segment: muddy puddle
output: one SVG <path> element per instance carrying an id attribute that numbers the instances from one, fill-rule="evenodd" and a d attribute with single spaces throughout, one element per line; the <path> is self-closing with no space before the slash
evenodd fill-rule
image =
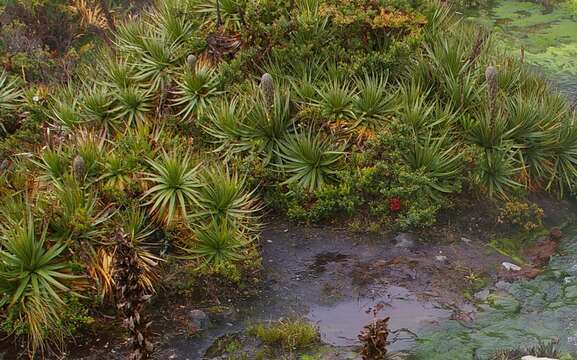
<path id="1" fill-rule="evenodd" d="M 353 349 L 358 344 L 357 337 L 362 328 L 376 318 L 390 317 L 393 342 L 390 349 L 394 351 L 404 351 L 414 347 L 416 337 L 450 318 L 466 304 L 461 302 L 464 280 L 472 271 L 492 276 L 484 267 L 496 270 L 504 258 L 481 242 L 475 243 L 460 241 L 441 244 L 415 237 L 413 246 L 397 247 L 393 235 L 373 234 L 361 235 L 333 228 L 309 227 L 278 223 L 267 226 L 263 233 L 263 253 L 264 277 L 261 292 L 256 298 L 236 306 L 236 315 L 213 325 L 198 336 L 191 337 L 186 334 L 165 336 L 159 356 L 172 359 L 201 359 L 216 339 L 242 331 L 254 323 L 264 323 L 294 317 L 307 319 L 318 327 L 324 343 L 339 349 Z M 445 261 L 435 260 L 442 253 Z"/>
<path id="2" fill-rule="evenodd" d="M 306 317 L 318 326 L 321 335 L 322 341 L 328 344 L 341 347 L 358 345 L 357 336 L 364 327 L 375 319 L 389 318 L 390 330 L 394 332 L 396 340 L 390 349 L 394 351 L 408 349 L 414 345 L 415 337 L 422 329 L 446 319 L 450 318 L 451 312 L 442 308 L 437 304 L 430 302 L 418 300 L 414 294 L 405 288 L 397 286 L 389 286 L 384 293 L 375 298 L 360 298 L 339 302 L 331 306 L 313 306 Z"/>

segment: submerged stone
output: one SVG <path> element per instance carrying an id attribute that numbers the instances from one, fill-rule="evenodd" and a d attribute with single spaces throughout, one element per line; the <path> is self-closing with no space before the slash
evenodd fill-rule
<path id="1" fill-rule="evenodd" d="M 396 243 L 395 245 L 396 247 L 407 248 L 411 248 L 415 246 L 416 242 L 416 236 L 410 233 L 400 233 L 394 238 Z"/>
<path id="2" fill-rule="evenodd" d="M 566 287 L 564 291 L 565 298 L 568 300 L 577 300 L 577 285 L 572 285 L 567 287 Z"/>
<path id="3" fill-rule="evenodd" d="M 204 311 L 196 309 L 195 310 L 191 310 L 189 314 L 189 318 L 193 326 L 196 330 L 204 330 L 208 328 L 209 324 L 209 317 Z"/>

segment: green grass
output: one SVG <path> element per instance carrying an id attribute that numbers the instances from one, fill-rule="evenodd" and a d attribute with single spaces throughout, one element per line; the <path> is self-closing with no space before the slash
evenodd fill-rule
<path id="1" fill-rule="evenodd" d="M 282 320 L 267 325 L 263 324 L 258 324 L 254 325 L 249 328 L 249 334 L 256 337 L 267 345 L 280 347 L 286 351 L 301 350 L 320 342 L 320 337 L 317 328 L 311 324 L 301 319 L 294 319 L 292 320 Z"/>

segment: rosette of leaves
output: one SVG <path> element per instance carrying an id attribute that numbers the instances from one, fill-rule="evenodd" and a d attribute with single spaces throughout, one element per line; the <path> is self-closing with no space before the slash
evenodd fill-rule
<path id="1" fill-rule="evenodd" d="M 295 185 L 308 191 L 313 192 L 319 190 L 324 187 L 337 172 L 338 168 L 338 163 L 344 154 L 341 149 L 335 149 L 332 144 L 334 142 L 329 138 L 323 138 L 319 135 L 313 135 L 312 130 L 291 136 L 279 144 L 278 154 L 280 161 L 277 165 L 281 171 L 288 175 L 288 179 L 282 184 Z"/>

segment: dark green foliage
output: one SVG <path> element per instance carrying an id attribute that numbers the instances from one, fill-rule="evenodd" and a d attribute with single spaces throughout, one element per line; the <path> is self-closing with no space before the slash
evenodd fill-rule
<path id="1" fill-rule="evenodd" d="M 413 229 L 434 225 L 438 212 L 460 204 L 459 197 L 515 198 L 531 191 L 550 191 L 562 196 L 575 190 L 577 175 L 577 129 L 575 113 L 558 93 L 525 65 L 500 53 L 487 32 L 454 19 L 445 5 L 412 1 L 326 0 L 268 1 L 246 0 L 159 1 L 127 22 L 95 16 L 98 29 L 117 28 L 113 33 L 97 32 L 111 48 L 82 56 L 83 66 L 66 65 L 66 86 L 52 87 L 30 83 L 30 67 L 22 66 L 22 80 L 14 67 L 25 65 L 19 60 L 2 61 L 13 68 L 0 76 L 0 115 L 10 126 L 1 142 L 0 176 L 1 218 L 5 234 L 0 243 L 5 259 L 2 280 L 9 294 L 18 296 L 4 301 L 8 316 L 3 327 L 18 335 L 32 335 L 33 348 L 41 348 L 52 326 L 58 331 L 67 310 L 74 310 L 73 302 L 55 300 L 74 288 L 74 279 L 59 274 L 83 273 L 90 282 L 89 298 L 99 302 L 113 299 L 114 288 L 124 298 L 123 284 L 114 283 L 115 275 L 134 286 L 137 312 L 126 311 L 127 319 L 139 317 L 158 280 L 155 267 L 165 255 L 173 255 L 175 269 L 191 264 L 193 275 L 221 276 L 238 283 L 252 277 L 259 264 L 257 241 L 263 207 L 278 209 L 297 221 L 350 221 L 358 230 Z M 14 276 L 20 256 L 11 242 L 16 233 L 49 258 L 43 266 L 55 266 L 56 281 L 29 280 L 20 292 L 14 284 L 30 275 Z M 130 329 L 145 353 L 150 350 L 138 333 L 145 334 L 145 321 Z M 299 324 L 272 331 L 277 337 L 303 330 Z M 21 222 L 5 214 L 17 214 L 28 205 L 34 212 Z M 12 201 L 14 194 L 28 194 L 27 201 Z M 296 343 L 273 339 L 288 349 Z M 28 302 L 27 295 L 47 294 Z M 317 334 L 306 329 L 307 342 Z M 55 291 L 34 289 L 47 284 Z M 96 2 L 86 2 L 96 14 Z M 15 27 L 9 26 L 6 34 L 14 34 Z M 68 263 L 81 263 L 72 270 Z"/>
<path id="2" fill-rule="evenodd" d="M 293 184 L 304 189 L 312 192 L 322 189 L 336 173 L 338 162 L 344 153 L 337 148 L 333 148 L 330 144 L 331 139 L 323 139 L 318 136 L 314 136 L 310 131 L 305 133 L 293 135 L 280 144 L 279 150 L 277 154 L 281 160 L 278 165 L 283 172 L 287 174 L 288 178 L 284 183 L 289 185 Z"/>

